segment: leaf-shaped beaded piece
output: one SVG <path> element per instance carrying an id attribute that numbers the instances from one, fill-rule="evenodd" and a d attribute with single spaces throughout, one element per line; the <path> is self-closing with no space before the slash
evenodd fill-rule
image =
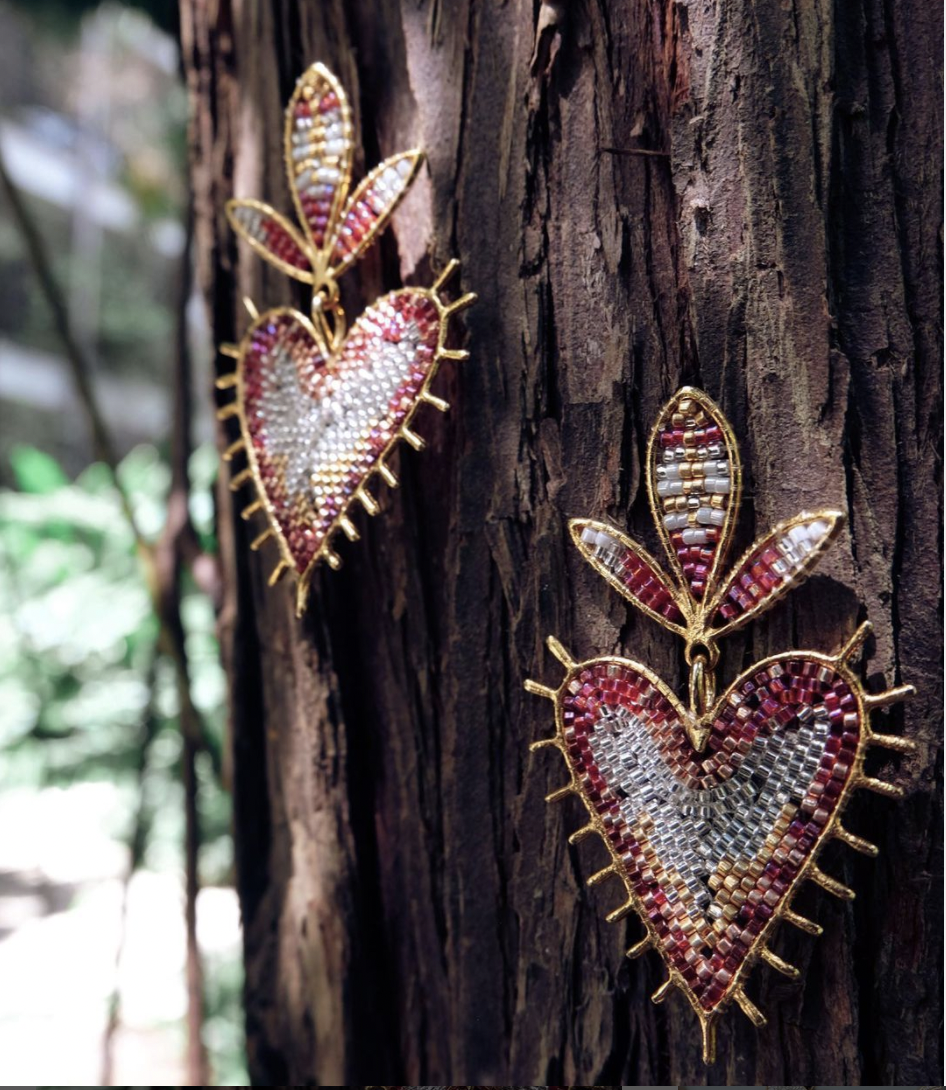
<path id="1" fill-rule="evenodd" d="M 421 160 L 420 151 L 410 151 L 392 157 L 372 170 L 356 189 L 346 205 L 333 250 L 331 267 L 336 277 L 360 256 L 386 224 L 390 216 L 416 176 Z"/>
<path id="2" fill-rule="evenodd" d="M 575 519 L 570 524 L 570 532 L 574 542 L 595 570 L 599 571 L 618 592 L 647 614 L 673 630 L 683 634 L 685 621 L 674 586 L 664 574 L 656 560 L 640 546 L 608 524 L 591 520 Z"/>
<path id="3" fill-rule="evenodd" d="M 293 196 L 299 216 L 316 250 L 323 250 L 334 235 L 334 229 L 349 189 L 354 139 L 350 107 L 346 95 L 336 78 L 325 66 L 317 63 L 309 68 L 300 79 L 286 111 L 284 134 L 286 162 Z"/>
<path id="4" fill-rule="evenodd" d="M 801 580 L 817 562 L 841 528 L 844 516 L 838 511 L 823 511 L 816 515 L 802 513 L 780 523 L 751 546 L 743 558 L 734 565 L 731 574 L 715 597 L 708 611 L 710 624 L 716 637 L 748 622 L 761 610 L 767 608 Z"/>
<path id="5" fill-rule="evenodd" d="M 659 511 L 658 530 L 673 566 L 680 574 L 684 586 L 695 601 L 702 601 L 727 551 L 740 496 L 741 470 L 736 443 L 728 424 L 714 403 L 700 391 L 685 387 L 664 408 L 652 434 L 649 452 L 648 483 L 652 505 Z"/>
<path id="6" fill-rule="evenodd" d="M 317 62 L 300 79 L 286 111 L 284 136 L 287 177 L 303 235 L 280 212 L 263 202 L 252 199 L 228 200 L 226 211 L 232 227 L 262 257 L 288 275 L 319 288 L 331 284 L 375 241 L 415 178 L 423 157 L 419 149 L 396 154 L 373 169 L 350 195 L 353 136 L 351 113 L 344 90 L 333 74 Z"/>
<path id="7" fill-rule="evenodd" d="M 288 220 L 263 202 L 251 200 L 231 201 L 226 208 L 232 226 L 248 243 L 255 252 L 287 275 L 307 283 L 313 283 L 312 264 L 307 244 Z"/>

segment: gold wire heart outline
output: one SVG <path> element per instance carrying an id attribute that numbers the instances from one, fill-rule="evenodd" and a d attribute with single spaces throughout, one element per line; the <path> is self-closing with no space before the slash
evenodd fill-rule
<path id="1" fill-rule="evenodd" d="M 371 306 L 379 306 L 405 292 L 429 299 L 437 308 L 439 325 L 437 344 L 430 367 L 398 430 L 379 455 L 326 531 L 321 546 L 302 574 L 297 577 L 295 610 L 298 617 L 303 616 L 308 600 L 315 568 L 323 560 L 334 570 L 341 568 L 341 558 L 331 547 L 331 539 L 341 530 L 350 541 L 357 541 L 360 536 L 348 513 L 357 500 L 372 517 L 381 509 L 366 487 L 369 480 L 376 474 L 392 489 L 400 483 L 387 462 L 395 446 L 403 440 L 416 450 L 424 449 L 425 440 L 410 427 L 420 405 L 426 402 L 442 412 L 449 410 L 449 403 L 429 392 L 442 360 L 462 361 L 468 359 L 469 351 L 446 348 L 450 318 L 476 301 L 471 292 L 450 303 L 443 303 L 439 291 L 460 265 L 455 259 L 449 263 L 430 288 L 410 286 L 390 292 L 374 301 Z M 273 587 L 286 573 L 295 571 L 296 563 L 280 526 L 260 473 L 245 414 L 244 361 L 256 329 L 276 316 L 291 316 L 308 332 L 323 353 L 328 369 L 336 363 L 346 341 L 329 350 L 315 324 L 295 308 L 283 307 L 257 314 L 237 347 L 224 346 L 223 352 L 237 360 L 235 371 L 216 379 L 218 389 L 236 389 L 236 399 L 216 412 L 218 419 L 238 418 L 241 437 L 228 447 L 223 456 L 228 462 L 241 452 L 247 456 L 248 466 L 232 478 L 229 487 L 234 492 L 252 483 L 257 498 L 241 511 L 242 519 L 248 519 L 261 510 L 266 514 L 268 528 L 253 540 L 250 547 L 256 552 L 271 536 L 277 543 L 281 557 L 267 582 Z"/>
<path id="2" fill-rule="evenodd" d="M 844 517 L 840 511 L 804 512 L 781 522 L 754 541 L 725 577 L 720 575 L 732 537 L 741 499 L 742 473 L 738 447 L 731 425 L 711 397 L 689 385 L 678 390 L 661 410 L 648 436 L 646 482 L 649 506 L 659 537 L 672 564 L 668 573 L 650 553 L 612 525 L 588 519 L 571 519 L 568 530 L 585 560 L 625 599 L 670 631 L 686 639 L 685 660 L 691 668 L 690 702 L 705 715 L 715 703 L 712 671 L 720 655 L 716 639 L 755 619 L 805 579 L 837 535 Z M 671 510 L 660 503 L 658 460 L 660 433 L 669 426 L 676 431 L 675 415 L 689 414 L 693 405 L 719 430 L 726 455 L 731 490 L 701 598 L 696 597 L 681 566 L 662 516 Z M 779 534 L 812 520 L 825 523 L 821 538 L 779 586 L 764 588 L 755 602 L 736 617 L 714 625 L 716 612 L 750 559 L 775 544 Z M 903 754 L 915 751 L 915 743 L 899 736 L 874 734 L 869 725 L 869 711 L 915 695 L 913 685 L 900 685 L 877 695 L 868 694 L 846 665 L 870 634 L 871 624 L 864 621 L 837 656 L 794 650 L 765 659 L 751 668 L 757 672 L 770 663 L 802 655 L 844 668 L 861 711 L 862 734 L 857 753 L 857 785 L 890 797 L 903 797 L 902 788 L 863 775 L 863 756 L 867 745 L 881 746 Z M 633 584 L 622 582 L 581 536 L 585 529 L 603 532 L 638 562 L 642 562 L 676 608 L 682 624 L 656 612 Z M 556 705 L 556 737 L 533 742 L 530 748 L 557 747 L 564 755 L 560 697 L 566 682 L 591 662 L 625 662 L 651 680 L 679 708 L 680 703 L 654 673 L 632 660 L 601 657 L 578 664 L 555 637 L 548 636 L 548 647 L 570 673 L 558 690 L 532 680 L 524 682 L 527 692 L 553 700 Z M 757 1027 L 765 1024 L 765 1018 L 739 988 L 734 993 L 730 982 L 725 997 L 708 1016 L 686 985 L 685 991 L 699 1018 L 703 1040 L 703 1060 L 709 1065 L 716 1057 L 715 1023 L 733 998 Z M 653 945 L 650 925 L 628 889 L 628 902 L 607 919 L 612 922 L 635 910 L 648 928 L 648 936 L 627 953 L 634 958 Z M 853 898 L 853 892 L 815 867 L 811 874 L 806 864 L 802 872 L 837 897 Z M 753 943 L 756 957 L 794 978 L 799 971 L 778 958 L 767 947 Z M 697 753 L 705 744 L 708 731 L 699 727 L 692 714 L 680 718 Z M 836 838 L 857 850 L 876 856 L 877 847 L 837 826 Z M 785 908 L 770 919 L 783 918 L 811 934 L 820 934 L 821 928 Z M 592 821 L 569 838 L 572 844 L 594 831 L 601 835 L 614 856 L 599 819 L 589 810 Z M 660 952 L 670 975 L 651 997 L 661 1003 L 672 985 L 684 982 Z M 570 783 L 546 796 L 548 803 L 577 793 L 589 807 L 573 777 Z M 832 815 L 839 818 L 854 781 L 850 776 Z M 588 880 L 593 884 L 614 872 L 614 863 Z M 683 460 L 704 457 L 697 452 L 683 453 Z M 797 875 L 785 897 L 794 892 L 799 880 Z"/>
<path id="3" fill-rule="evenodd" d="M 663 1001 L 673 985 L 681 989 L 700 1020 L 704 1063 L 713 1063 L 716 1049 L 716 1024 L 733 1000 L 758 1028 L 766 1024 L 766 1018 L 742 990 L 746 978 L 759 959 L 791 978 L 799 979 L 800 971 L 773 953 L 766 945 L 776 924 L 783 919 L 811 935 L 821 935 L 822 927 L 792 911 L 791 903 L 803 880 L 811 880 L 840 899 L 854 899 L 856 893 L 818 868 L 817 859 L 824 845 L 833 839 L 874 858 L 879 848 L 845 829 L 839 820 L 854 789 L 867 789 L 887 797 L 901 798 L 903 789 L 863 774 L 865 753 L 872 745 L 903 753 L 913 752 L 915 745 L 903 737 L 874 733 L 869 722 L 870 711 L 903 699 L 914 691 L 912 686 L 901 686 L 876 695 L 868 694 L 848 663 L 870 634 L 871 624 L 866 621 L 835 657 L 812 651 L 795 650 L 771 656 L 748 668 L 734 680 L 704 717 L 711 723 L 735 689 L 769 666 L 801 658 L 830 668 L 840 675 L 855 696 L 859 719 L 859 739 L 851 769 L 825 828 L 763 929 L 754 940 L 718 1004 L 707 1013 L 678 969 L 670 964 L 610 838 L 604 822 L 582 790 L 566 751 L 563 701 L 569 684 L 584 670 L 603 664 L 628 667 L 640 673 L 667 699 L 685 727 L 694 716 L 658 675 L 634 660 L 608 655 L 577 663 L 555 637 L 548 637 L 548 647 L 567 670 L 557 690 L 530 680 L 525 683 L 527 692 L 550 699 L 555 704 L 556 736 L 531 743 L 530 751 L 552 747 L 561 753 L 572 776 L 570 782 L 545 796 L 549 803 L 577 795 L 585 806 L 590 821 L 567 838 L 573 846 L 594 833 L 603 839 L 613 862 L 589 877 L 585 884 L 592 887 L 612 876 L 622 879 L 627 897 L 624 903 L 605 917 L 612 924 L 635 912 L 645 927 L 647 935 L 625 953 L 634 959 L 650 949 L 657 951 L 669 975 L 651 997 L 656 1004 Z"/>

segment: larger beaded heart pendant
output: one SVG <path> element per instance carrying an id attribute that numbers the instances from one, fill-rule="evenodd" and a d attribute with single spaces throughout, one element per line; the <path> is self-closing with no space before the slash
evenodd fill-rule
<path id="1" fill-rule="evenodd" d="M 448 404 L 429 391 L 440 361 L 466 359 L 468 352 L 447 348 L 449 318 L 476 300 L 471 292 L 447 304 L 439 294 L 459 263 L 452 260 L 430 289 L 411 287 L 391 293 L 369 306 L 348 331 L 337 282 L 381 232 L 415 176 L 423 156 L 418 149 L 393 156 L 371 171 L 350 195 L 353 137 L 350 107 L 341 85 L 322 64 L 314 64 L 300 79 L 286 111 L 284 138 L 286 170 L 301 230 L 268 204 L 254 200 L 230 200 L 226 210 L 233 229 L 261 256 L 287 275 L 312 287 L 311 317 L 288 307 L 260 313 L 247 301 L 253 322 L 239 345 L 223 345 L 221 351 L 236 361 L 236 368 L 217 379 L 217 388 L 235 391 L 236 400 L 218 410 L 218 419 L 239 418 L 240 435 L 224 452 L 225 461 L 245 453 L 248 465 L 230 480 L 233 491 L 252 483 L 258 496 L 243 512 L 244 519 L 262 511 L 268 526 L 250 545 L 254 551 L 273 538 L 281 553 L 269 585 L 291 572 L 296 578 L 296 612 L 305 610 L 314 569 L 323 561 L 336 569 L 342 562 L 331 541 L 340 530 L 352 541 L 359 536 L 349 510 L 357 502 L 371 515 L 380 509 L 366 485 L 375 474 L 393 488 L 398 482 L 387 458 L 401 439 L 419 451 L 426 444 L 410 425 L 421 402 L 446 412 Z"/>
<path id="2" fill-rule="evenodd" d="M 546 799 L 554 801 L 576 795 L 584 802 L 590 821 L 569 838 L 572 843 L 597 833 L 608 848 L 612 862 L 588 879 L 589 886 L 617 876 L 625 886 L 626 900 L 607 917 L 612 923 L 636 912 L 646 931 L 627 956 L 657 951 L 669 973 L 652 998 L 659 1003 L 674 986 L 684 993 L 701 1024 L 704 1063 L 714 1062 L 716 1022 L 732 1001 L 759 1027 L 766 1019 L 745 993 L 746 978 L 758 959 L 794 979 L 799 971 L 768 949 L 775 925 L 782 919 L 815 936 L 822 930 L 790 907 L 802 880 L 812 880 L 837 897 L 854 898 L 854 893 L 817 867 L 818 854 L 832 837 L 869 856 L 878 849 L 841 826 L 840 817 L 851 792 L 859 787 L 897 798 L 902 789 L 864 774 L 864 755 L 871 744 L 910 753 L 911 741 L 871 731 L 869 712 L 913 694 L 909 684 L 869 695 L 849 665 L 871 631 L 865 622 L 836 655 L 791 650 L 748 668 L 717 700 L 714 676 L 719 638 L 759 615 L 807 576 L 843 524 L 840 511 L 803 512 L 782 522 L 755 542 L 726 574 L 721 573 L 738 509 L 741 473 L 735 438 L 720 410 L 703 392 L 685 387 L 665 406 L 649 439 L 647 473 L 650 507 L 674 574 L 670 575 L 645 550 L 609 524 L 580 518 L 570 521 L 571 536 L 587 561 L 628 601 L 687 641 L 685 657 L 691 669 L 688 706 L 662 681 L 640 663 L 610 655 L 577 663 L 554 636 L 547 643 L 567 671 L 557 690 L 529 680 L 525 688 L 554 702 L 556 733 L 530 748 L 556 747 L 565 758 L 570 780 Z"/>

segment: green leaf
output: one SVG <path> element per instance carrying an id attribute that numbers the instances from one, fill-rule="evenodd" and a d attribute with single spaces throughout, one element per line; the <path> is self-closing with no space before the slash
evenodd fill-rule
<path id="1" fill-rule="evenodd" d="M 10 454 L 10 460 L 17 486 L 22 492 L 34 494 L 50 494 L 70 483 L 63 470 L 51 455 L 31 446 L 25 445 L 15 445 Z"/>

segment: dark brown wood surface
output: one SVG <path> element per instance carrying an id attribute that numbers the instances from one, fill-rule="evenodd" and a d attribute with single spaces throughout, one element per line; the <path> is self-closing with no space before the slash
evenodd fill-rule
<path id="1" fill-rule="evenodd" d="M 424 283 L 453 255 L 463 260 L 460 285 L 481 299 L 464 317 L 471 360 L 445 365 L 434 389 L 453 409 L 417 418 L 429 450 L 395 458 L 404 486 L 381 494 L 382 516 L 358 519 L 363 541 L 342 547 L 344 571 L 318 575 L 306 618 L 294 620 L 290 589 L 264 587 L 275 556 L 248 552 L 251 534 L 223 483 L 219 525 L 229 593 L 220 623 L 231 684 L 239 883 L 245 929 L 250 1070 L 260 1083 L 341 1083 L 383 1078 L 709 1084 L 942 1082 L 941 659 L 941 9 L 925 0 L 490 3 L 479 0 L 182 0 L 183 45 L 193 104 L 192 151 L 199 272 L 218 341 L 235 339 L 248 322 L 238 299 L 248 293 L 261 308 L 295 298 L 283 278 L 234 243 L 222 210 L 233 192 L 290 208 L 281 159 L 281 111 L 301 70 L 321 58 L 340 76 L 355 106 L 359 174 L 384 156 L 420 143 L 429 163 L 378 250 L 345 278 L 349 312 L 401 281 Z M 552 730 L 549 704 L 522 692 L 526 676 L 556 685 L 561 671 L 542 643 L 553 632 L 579 657 L 626 652 L 683 688 L 682 643 L 630 609 L 581 560 L 565 535 L 569 516 L 607 516 L 656 548 L 641 482 L 642 447 L 661 404 L 683 381 L 699 385 L 722 404 L 739 437 L 748 480 L 738 543 L 801 507 L 844 506 L 849 527 L 816 576 L 746 632 L 724 641 L 721 684 L 751 660 L 794 647 L 834 651 L 865 617 L 876 627 L 864 668 L 874 690 L 909 679 L 920 696 L 874 723 L 917 740 L 915 757 L 873 756 L 870 769 L 907 789 L 904 802 L 857 796 L 846 823 L 882 847 L 877 861 L 831 847 L 824 866 L 859 892 L 853 904 L 807 889 L 798 906 L 826 928 L 819 940 L 783 927 L 775 948 L 805 971 L 800 984 L 758 967 L 748 990 L 770 1019 L 759 1032 L 735 1009 L 721 1023 L 717 1064 L 702 1068 L 696 1021 L 680 995 L 655 1008 L 648 998 L 663 976 L 656 956 L 626 961 L 638 924 L 603 922 L 619 891 L 582 885 L 607 859 L 601 845 L 566 846 L 581 817 L 575 801 L 547 808 L 542 797 L 565 779 L 558 755 L 526 748 Z"/>

